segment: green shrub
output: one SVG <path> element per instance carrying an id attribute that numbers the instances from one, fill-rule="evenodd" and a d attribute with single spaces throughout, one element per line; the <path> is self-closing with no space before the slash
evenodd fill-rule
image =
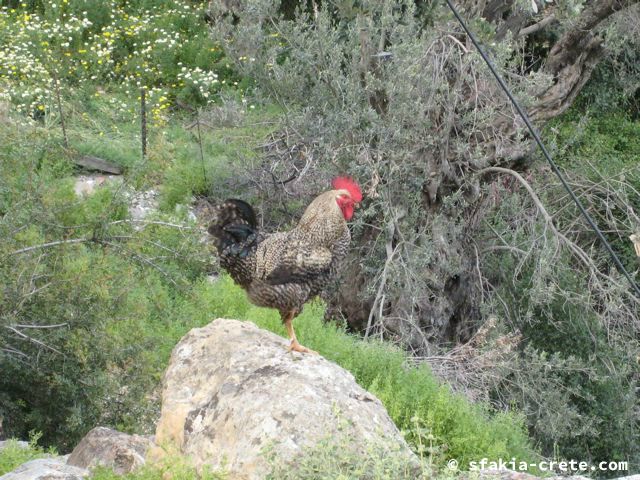
<path id="1" fill-rule="evenodd" d="M 305 450 L 291 462 L 285 462 L 276 458 L 276 449 L 267 453 L 272 469 L 267 478 L 271 480 L 333 480 L 337 479 L 352 480 L 416 480 L 434 478 L 429 464 L 425 462 L 422 466 L 417 462 L 408 460 L 402 453 L 392 446 L 380 444 L 369 444 L 364 447 L 364 451 L 357 453 L 353 451 L 353 445 L 358 443 L 362 440 L 344 436 L 340 438 L 325 438 L 312 447 Z M 439 474 L 437 478 L 444 479 L 444 475 Z"/>
<path id="2" fill-rule="evenodd" d="M 628 213 L 629 209 L 636 212 L 640 211 L 640 167 L 638 161 L 640 157 L 640 122 L 631 118 L 626 111 L 612 111 L 597 114 L 588 110 L 584 111 L 578 106 L 552 124 L 549 130 L 549 136 L 557 147 L 557 157 L 559 164 L 567 168 L 571 177 L 575 178 L 578 187 L 587 182 L 590 190 L 583 195 L 583 202 L 587 204 L 596 220 L 627 268 L 632 271 L 637 264 L 637 257 L 628 235 L 638 228 Z"/>
<path id="3" fill-rule="evenodd" d="M 103 423 L 128 431 L 151 431 L 158 406 L 155 391 L 172 347 L 185 331 L 173 330 L 171 313 L 174 303 L 187 295 L 186 288 L 193 279 L 201 276 L 210 261 L 199 243 L 198 234 L 154 223 L 138 230 L 128 221 L 126 187 L 103 187 L 89 197 L 79 198 L 74 194 L 69 160 L 64 151 L 52 144 L 47 127 L 34 124 L 23 125 L 8 122 L 0 132 L 0 320 L 0 414 L 8 435 L 25 438 L 29 430 L 42 431 L 42 442 L 67 451 L 93 426 Z M 68 126 L 75 132 L 77 123 L 73 121 Z M 164 337 L 165 330 L 172 331 L 172 336 Z"/>
<path id="4" fill-rule="evenodd" d="M 91 82 L 103 84 L 119 85 L 123 91 L 137 91 L 143 86 L 150 90 L 150 106 L 157 116 L 168 107 L 171 99 L 179 98 L 183 103 L 202 105 L 208 103 L 225 87 L 235 89 L 241 80 L 230 67 L 221 48 L 210 38 L 205 16 L 206 2 L 131 2 L 71 0 L 67 2 L 45 1 L 34 3 L 19 3 L 14 7 L 0 6 L 0 86 L 6 86 L 6 96 L 25 113 L 55 111 L 54 91 L 51 78 L 58 78 L 63 86 L 69 85 L 73 88 Z"/>
<path id="5" fill-rule="evenodd" d="M 608 460 L 627 460 L 635 471 L 640 456 L 637 434 L 638 415 L 637 411 L 638 345 L 634 332 L 635 309 L 624 300 L 630 292 L 623 280 L 603 281 L 596 280 L 559 238 L 539 220 L 527 194 L 497 187 L 493 192 L 500 200 L 500 205 L 488 226 L 487 235 L 496 234 L 502 245 L 514 245 L 516 249 L 504 251 L 496 250 L 484 257 L 485 268 L 493 287 L 493 296 L 489 301 L 491 311 L 512 329 L 517 329 L 522 336 L 518 355 L 513 357 L 491 392 L 493 401 L 506 406 L 514 406 L 524 413 L 532 436 L 537 439 L 543 453 L 562 458 L 579 458 L 593 462 Z M 559 186 L 542 174 L 530 178 L 533 187 L 541 196 L 543 204 L 552 212 L 558 211 L 553 222 L 561 227 L 578 231 L 579 213 L 564 202 L 553 203 L 564 194 Z M 591 253 L 590 261 L 600 270 L 614 276 L 607 255 Z M 523 211 L 529 216 L 527 221 L 515 221 L 523 218 Z M 569 157 L 565 152 L 564 161 L 578 161 Z M 611 190 L 610 198 L 615 198 L 616 190 Z M 622 247 L 620 238 L 614 246 Z M 593 213 L 594 207 L 585 201 Z"/>

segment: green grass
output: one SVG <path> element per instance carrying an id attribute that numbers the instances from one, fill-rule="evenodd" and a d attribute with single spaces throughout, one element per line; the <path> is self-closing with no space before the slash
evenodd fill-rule
<path id="1" fill-rule="evenodd" d="M 557 146 L 558 150 L 556 156 L 559 164 L 569 169 L 586 174 L 593 180 L 599 181 L 603 177 L 617 177 L 623 175 L 638 188 L 640 184 L 640 122 L 620 112 L 595 115 L 580 112 L 576 107 L 565 115 L 553 121 L 548 128 L 549 136 Z"/>
<path id="2" fill-rule="evenodd" d="M 92 471 L 91 479 L 96 480 L 157 480 L 162 479 L 185 480 L 224 480 L 229 477 L 223 472 L 219 472 L 206 469 L 199 471 L 188 463 L 187 458 L 171 458 L 159 464 L 148 464 L 133 472 L 123 475 L 118 475 L 108 468 L 100 467 Z"/>

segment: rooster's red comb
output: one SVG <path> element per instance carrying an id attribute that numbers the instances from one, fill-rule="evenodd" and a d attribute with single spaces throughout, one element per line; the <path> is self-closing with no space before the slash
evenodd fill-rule
<path id="1" fill-rule="evenodd" d="M 337 177 L 332 180 L 332 185 L 335 190 L 347 190 L 349 194 L 354 202 L 358 203 L 362 201 L 362 193 L 360 188 L 358 184 L 350 177 L 345 176 L 343 177 Z"/>

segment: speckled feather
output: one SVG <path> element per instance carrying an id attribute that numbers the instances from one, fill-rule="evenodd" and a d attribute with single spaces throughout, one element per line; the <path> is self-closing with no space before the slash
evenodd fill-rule
<path id="1" fill-rule="evenodd" d="M 284 318 L 288 312 L 294 311 L 299 313 L 305 303 L 322 292 L 335 274 L 340 263 L 346 256 L 350 240 L 349 229 L 335 198 L 339 195 L 344 194 L 344 190 L 331 190 L 317 197 L 308 207 L 296 227 L 289 231 L 269 234 L 259 231 L 256 226 L 253 211 L 245 202 L 231 199 L 216 207 L 209 231 L 215 238 L 221 265 L 239 285 L 245 289 L 251 302 L 259 306 L 278 309 Z"/>

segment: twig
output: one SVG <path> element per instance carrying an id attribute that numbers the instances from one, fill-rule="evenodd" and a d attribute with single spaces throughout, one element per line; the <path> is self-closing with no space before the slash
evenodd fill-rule
<path id="1" fill-rule="evenodd" d="M 168 222 L 158 221 L 154 221 L 131 219 L 125 220 L 119 220 L 107 223 L 109 225 L 113 225 L 125 223 L 142 223 L 146 225 L 157 225 L 166 226 L 174 228 L 189 230 L 198 230 L 198 228 L 185 225 L 176 224 Z"/>
<path id="2" fill-rule="evenodd" d="M 62 352 L 40 341 L 21 332 L 15 328 L 11 326 L 4 326 L 4 328 L 8 329 L 20 337 L 35 344 L 59 354 L 62 355 Z"/>
<path id="3" fill-rule="evenodd" d="M 553 223 L 553 220 L 551 216 L 547 211 L 543 204 L 528 182 L 516 171 L 502 167 L 488 167 L 476 172 L 481 175 L 488 172 L 506 173 L 515 177 L 527 191 L 545 220 L 556 235 L 561 236 L 561 234 L 557 229 Z"/>
<path id="4" fill-rule="evenodd" d="M 568 247 L 575 256 L 582 261 L 592 274 L 592 278 L 596 279 L 599 277 L 603 278 L 612 284 L 620 287 L 620 284 L 612 277 L 601 271 L 597 266 L 592 258 L 586 253 L 584 249 L 571 240 L 564 234 L 558 230 L 554 223 L 552 218 L 531 186 L 518 172 L 507 168 L 499 167 L 488 167 L 476 172 L 479 174 L 490 172 L 505 173 L 514 176 L 522 186 L 526 189 L 538 210 L 542 215 L 546 224 L 560 241 L 559 244 L 563 244 Z M 640 304 L 640 298 L 630 294 L 630 299 L 636 303 Z"/>
<path id="5" fill-rule="evenodd" d="M 392 245 L 393 235 L 396 228 L 396 221 L 400 218 L 397 216 L 387 224 L 387 236 L 386 251 L 387 257 L 382 272 L 379 286 L 374 301 L 370 310 L 364 335 L 364 339 L 368 338 L 371 329 L 376 307 L 379 307 L 379 320 L 382 314 L 383 304 L 385 298 L 384 291 L 387 279 L 387 273 L 390 266 L 400 245 L 401 244 L 396 245 L 395 250 Z"/>
<path id="6" fill-rule="evenodd" d="M 517 36 L 524 36 L 529 35 L 538 31 L 544 28 L 551 23 L 555 19 L 555 15 L 553 13 L 534 24 L 527 27 L 523 28 L 518 32 Z"/>
<path id="7" fill-rule="evenodd" d="M 45 325 L 31 325 L 15 324 L 10 326 L 17 328 L 36 329 L 45 329 L 58 328 L 66 326 L 68 326 L 68 323 L 61 323 L 63 324 Z"/>
<path id="8" fill-rule="evenodd" d="M 452 35 L 450 34 L 446 35 L 446 36 L 455 42 L 465 53 L 469 53 L 469 50 L 457 39 Z"/>
<path id="9" fill-rule="evenodd" d="M 108 245 L 118 249 L 122 250 L 129 255 L 135 259 L 150 266 L 158 271 L 166 277 L 175 287 L 179 287 L 177 283 L 166 271 L 159 266 L 154 263 L 150 260 L 127 249 L 122 246 L 112 242 L 102 240 L 98 242 L 104 245 Z"/>
<path id="10" fill-rule="evenodd" d="M 517 247 L 510 245 L 492 245 L 485 248 L 480 251 L 480 255 L 486 253 L 490 251 L 501 250 L 508 250 L 521 255 L 528 255 L 528 252 L 525 251 Z"/>
<path id="11" fill-rule="evenodd" d="M 8 255 L 15 255 L 39 249 L 46 248 L 66 244 L 75 244 L 94 241 L 94 239 L 90 238 L 80 238 L 78 239 L 73 239 L 56 241 L 43 244 L 35 245 L 30 247 L 26 247 L 9 253 Z"/>
<path id="12" fill-rule="evenodd" d="M 6 352 L 10 354 L 15 354 L 28 358 L 28 355 L 23 352 L 20 351 L 13 348 L 7 347 L 2 347 L 0 350 Z"/>

